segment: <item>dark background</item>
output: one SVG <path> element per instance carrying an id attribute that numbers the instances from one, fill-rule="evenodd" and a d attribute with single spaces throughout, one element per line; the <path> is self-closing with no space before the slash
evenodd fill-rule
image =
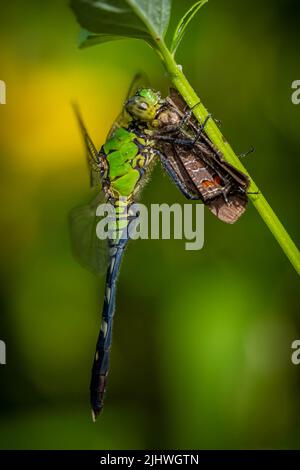
<path id="1" fill-rule="evenodd" d="M 136 71 L 143 70 L 148 74 L 154 87 L 167 92 L 168 82 L 159 60 L 147 45 L 133 40 L 112 43 L 81 51 L 77 50 L 76 39 L 79 29 L 65 1 L 40 2 L 31 0 L 0 3 L 0 78 L 7 83 L 7 104 L 0 107 L 1 281 L 0 339 L 7 343 L 7 366 L 0 366 L 0 445 L 1 449 L 230 448 L 299 448 L 299 369 L 291 363 L 291 342 L 299 337 L 299 286 L 297 274 L 251 204 L 245 216 L 234 226 L 223 224 L 207 211 L 205 215 L 205 247 L 199 252 L 185 250 L 183 241 L 138 241 L 130 245 L 125 257 L 119 282 L 110 378 L 104 413 L 95 426 L 91 421 L 88 394 L 89 377 L 102 304 L 104 278 L 97 279 L 77 265 L 71 256 L 66 219 L 69 209 L 81 202 L 87 193 L 88 181 L 82 144 L 70 104 L 74 98 L 80 105 L 91 134 L 99 147 L 103 143 L 107 132 L 122 106 L 127 87 Z M 244 163 L 295 241 L 299 232 L 299 107 L 291 103 L 291 82 L 300 78 L 299 55 L 299 2 L 283 0 L 242 2 L 237 0 L 210 1 L 196 17 L 178 52 L 178 61 L 209 110 L 221 121 L 224 134 L 239 154 L 254 145 L 257 150 Z M 186 202 L 158 165 L 142 196 L 142 202 Z M 174 14 L 177 19 L 192 2 L 174 0 Z"/>

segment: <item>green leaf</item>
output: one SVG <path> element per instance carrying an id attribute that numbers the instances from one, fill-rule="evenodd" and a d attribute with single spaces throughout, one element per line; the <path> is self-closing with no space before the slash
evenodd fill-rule
<path id="1" fill-rule="evenodd" d="M 87 30 L 82 28 L 80 31 L 78 39 L 78 44 L 80 48 L 84 48 L 103 43 L 122 39 L 122 37 L 117 36 L 113 36 L 104 34 L 100 35 L 94 34 Z"/>
<path id="2" fill-rule="evenodd" d="M 186 31 L 187 26 L 195 15 L 204 4 L 208 2 L 208 0 L 200 0 L 195 3 L 186 13 L 179 22 L 174 34 L 172 41 L 171 47 L 170 49 L 172 54 L 174 55 Z"/>
<path id="3" fill-rule="evenodd" d="M 80 43 L 80 47 L 84 47 L 114 40 L 128 38 L 132 38 L 143 39 L 152 45 L 152 46 L 163 39 L 168 26 L 171 8 L 171 0 L 71 0 L 71 6 L 79 23 L 84 29 L 81 34 Z"/>

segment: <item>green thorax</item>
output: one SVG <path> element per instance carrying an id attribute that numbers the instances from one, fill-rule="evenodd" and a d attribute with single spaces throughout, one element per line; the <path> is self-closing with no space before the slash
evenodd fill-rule
<path id="1" fill-rule="evenodd" d="M 106 158 L 107 166 L 106 178 L 109 183 L 109 189 L 110 195 L 117 199 L 123 197 L 130 198 L 136 191 L 143 172 L 142 169 L 147 165 L 147 159 L 145 155 L 146 144 L 144 139 L 139 137 L 133 132 L 131 132 L 123 127 L 120 127 L 115 130 L 102 147 L 102 155 Z"/>

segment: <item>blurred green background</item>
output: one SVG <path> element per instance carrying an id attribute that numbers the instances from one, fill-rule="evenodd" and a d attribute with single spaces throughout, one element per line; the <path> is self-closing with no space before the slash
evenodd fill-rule
<path id="1" fill-rule="evenodd" d="M 223 224 L 207 211 L 205 217 L 205 247 L 200 251 L 185 252 L 183 241 L 139 241 L 129 244 L 119 282 L 110 379 L 104 412 L 96 425 L 91 422 L 88 391 L 90 369 L 100 320 L 104 278 L 97 279 L 77 265 L 70 252 L 66 218 L 70 208 L 79 204 L 88 192 L 88 180 L 82 143 L 70 104 L 71 100 L 78 101 L 93 139 L 100 146 L 120 109 L 128 86 L 136 71 L 143 70 L 149 75 L 153 87 L 167 92 L 168 81 L 159 60 L 147 45 L 134 40 L 112 43 L 80 51 L 76 42 L 79 28 L 65 1 L 19 1 L 0 3 L 0 78 L 7 83 L 7 104 L 0 107 L 1 187 L 1 283 L 0 339 L 7 343 L 7 366 L 0 366 L 0 448 L 8 449 L 290 448 L 300 448 L 300 369 L 291 364 L 291 342 L 300 337 L 299 304 L 299 285 L 297 275 L 251 204 L 245 216 L 234 227 Z M 291 103 L 291 82 L 300 78 L 299 53 L 299 2 L 290 0 L 215 1 L 202 8 L 178 52 L 178 61 L 209 110 L 221 121 L 224 134 L 239 154 L 254 145 L 257 152 L 248 157 L 245 164 L 293 238 L 299 234 L 299 125 L 300 107 Z M 185 202 L 184 198 L 157 166 L 142 196 L 142 202 Z M 173 24 L 192 2 L 174 0 Z"/>

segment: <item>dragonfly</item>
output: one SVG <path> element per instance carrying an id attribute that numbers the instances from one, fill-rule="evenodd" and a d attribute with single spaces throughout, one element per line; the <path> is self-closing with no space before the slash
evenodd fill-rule
<path id="1" fill-rule="evenodd" d="M 157 153 L 151 134 L 144 133 L 139 127 L 139 123 L 152 123 L 161 105 L 161 95 L 148 88 L 139 88 L 141 77 L 137 76 L 131 85 L 125 105 L 120 115 L 113 125 L 104 145 L 98 151 L 85 126 L 77 106 L 74 107 L 84 143 L 90 176 L 90 183 L 93 193 L 93 197 L 90 203 L 76 208 L 71 211 L 69 219 L 73 252 L 78 261 L 85 267 L 97 274 L 106 269 L 105 291 L 100 332 L 97 340 L 91 375 L 90 390 L 90 398 L 93 421 L 97 419 L 103 408 L 108 376 L 112 338 L 113 320 L 115 311 L 116 291 L 116 285 L 124 252 L 129 240 L 129 226 L 133 221 L 134 217 L 131 213 L 130 209 L 142 188 L 150 171 Z M 115 229 L 107 240 L 99 239 L 96 234 L 97 218 L 97 207 L 104 202 L 109 203 L 115 210 Z"/>
<path id="2" fill-rule="evenodd" d="M 163 99 L 159 93 L 147 87 L 141 87 L 142 76 L 138 75 L 133 81 L 122 111 L 110 130 L 105 143 L 98 151 L 85 126 L 78 108 L 74 107 L 85 147 L 93 196 L 90 203 L 73 209 L 70 214 L 71 241 L 74 255 L 82 265 L 97 274 L 106 270 L 105 292 L 102 313 L 102 320 L 92 367 L 90 387 L 90 400 L 94 422 L 103 409 L 109 369 L 116 296 L 116 285 L 123 256 L 130 237 L 128 228 L 136 216 L 130 210 L 146 181 L 155 161 L 160 160 L 164 169 L 186 198 L 202 200 L 219 219 L 232 224 L 244 213 L 247 201 L 248 180 L 246 176 L 224 161 L 205 134 L 205 121 L 201 127 L 193 118 L 191 110 L 186 110 L 186 105 L 177 91 L 171 89 L 170 96 Z M 97 209 L 102 202 L 109 203 L 115 210 L 114 229 L 107 240 L 99 239 L 96 232 L 97 220 Z"/>

